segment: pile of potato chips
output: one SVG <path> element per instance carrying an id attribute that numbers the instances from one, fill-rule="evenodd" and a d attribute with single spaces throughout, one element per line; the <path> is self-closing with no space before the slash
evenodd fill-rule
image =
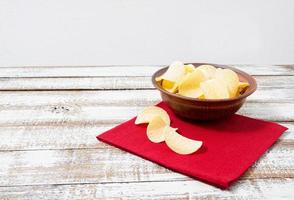
<path id="1" fill-rule="evenodd" d="M 183 96 L 188 97 L 203 99 L 225 99 L 235 97 L 245 92 L 245 91 L 250 85 L 246 82 L 240 82 L 238 76 L 233 70 L 227 69 L 217 68 L 211 65 L 202 65 L 195 67 L 191 64 L 186 65 L 181 62 L 177 61 L 172 63 L 164 74 L 159 77 L 156 77 L 156 81 L 161 84 L 162 88 L 172 93 L 178 94 Z"/>
<path id="2" fill-rule="evenodd" d="M 154 106 L 145 108 L 136 118 L 135 124 L 139 124 L 148 123 L 147 130 L 147 136 L 149 140 L 155 143 L 165 142 L 170 149 L 179 154 L 185 155 L 193 153 L 197 151 L 202 145 L 202 141 L 193 140 L 185 137 L 177 133 L 177 128 L 170 127 L 170 120 L 169 116 L 167 112 L 161 108 Z"/>

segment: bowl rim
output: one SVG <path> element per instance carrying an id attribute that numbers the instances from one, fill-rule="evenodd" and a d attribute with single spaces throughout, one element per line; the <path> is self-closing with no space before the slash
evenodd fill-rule
<path id="1" fill-rule="evenodd" d="M 256 81 L 252 76 L 245 72 L 241 70 L 234 67 L 228 66 L 230 65 L 225 65 L 209 63 L 183 63 L 186 64 L 191 64 L 195 66 L 204 65 L 212 65 L 216 67 L 226 69 L 230 69 L 239 74 L 245 77 L 247 81 L 250 84 L 248 89 L 241 95 L 236 97 L 224 99 L 200 99 L 189 97 L 187 97 L 172 93 L 162 88 L 155 79 L 157 77 L 161 75 L 166 71 L 169 66 L 166 66 L 156 71 L 152 76 L 152 82 L 155 88 L 159 90 L 161 92 L 166 94 L 167 95 L 186 100 L 197 102 L 215 102 L 213 103 L 220 102 L 228 102 L 242 99 L 247 97 L 256 91 L 257 87 L 257 85 Z"/>

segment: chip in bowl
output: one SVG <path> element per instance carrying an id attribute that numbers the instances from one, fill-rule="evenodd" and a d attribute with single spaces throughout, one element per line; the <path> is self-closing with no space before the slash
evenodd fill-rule
<path id="1" fill-rule="evenodd" d="M 248 83 L 244 82 L 240 82 L 239 78 L 236 72 L 230 69 L 226 69 L 218 68 L 212 65 L 206 64 L 195 67 L 191 64 L 184 64 L 178 61 L 173 63 L 172 63 L 164 74 L 156 78 L 156 81 L 159 82 L 164 90 L 176 94 L 187 97 L 205 100 L 206 99 L 225 99 L 232 98 L 236 97 L 245 92 L 249 85 Z"/>
<path id="2" fill-rule="evenodd" d="M 185 76 L 185 77 L 181 83 L 178 88 L 178 94 L 179 94 L 183 96 L 197 98 L 204 94 L 203 93 L 200 87 L 201 82 L 205 80 L 206 79 L 204 74 L 201 70 L 197 69 L 194 70 L 194 71 Z"/>

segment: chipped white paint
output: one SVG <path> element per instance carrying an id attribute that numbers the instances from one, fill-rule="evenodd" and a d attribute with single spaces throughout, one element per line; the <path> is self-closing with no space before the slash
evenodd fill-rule
<path id="1" fill-rule="evenodd" d="M 45 106 L 20 109 L 9 109 L 5 108 L 0 111 L 0 126 L 25 125 L 66 125 L 89 124 L 111 124 L 125 121 L 137 115 L 137 113 L 145 107 L 157 102 L 147 102 L 149 103 L 136 105 L 136 103 L 127 105 L 115 106 L 106 105 L 90 106 L 82 106 L 74 104 L 60 105 L 61 106 L 51 105 Z M 267 103 L 247 102 L 238 113 L 257 118 L 275 121 L 292 121 L 294 118 L 294 109 L 288 109 L 294 107 L 294 103 Z M 271 114 L 275 112 L 275 116 Z"/>
<path id="2" fill-rule="evenodd" d="M 54 184 L 86 183 L 117 182 L 159 181 L 190 180 L 190 178 L 170 171 L 151 162 L 145 160 L 138 157 L 97 141 L 95 149 L 40 150 L 26 151 L 4 151 L 0 152 L 0 168 L 2 171 L 0 182 L 0 186 L 27 185 Z M 294 145 L 285 145 L 282 143 L 278 143 L 266 154 L 261 158 L 259 162 L 244 175 L 241 179 L 247 179 L 270 178 L 276 177 L 285 178 L 294 178 Z M 10 162 L 6 164 L 5 159 L 15 158 Z M 94 136 L 92 140 L 97 140 Z"/>
<path id="3" fill-rule="evenodd" d="M 149 89 L 154 88 L 151 82 L 151 76 L 144 76 L 142 77 L 136 76 L 134 77 L 76 77 L 78 78 L 70 77 L 38 78 L 0 78 L 0 90 L 107 90 L 130 89 Z M 273 88 L 271 87 L 281 88 L 280 85 L 287 86 L 286 88 L 293 88 L 294 82 L 294 76 L 260 76 L 262 77 L 256 76 L 258 87 Z"/>
<path id="4" fill-rule="evenodd" d="M 8 91 L 4 92 L 0 92 L 0 109 L 25 109 L 30 108 L 45 107 L 51 105 L 61 106 L 74 105 L 85 106 L 114 105 L 130 105 L 134 104 L 139 105 L 148 105 L 160 100 L 160 96 L 158 91 L 154 89 L 149 89 L 147 90 L 126 90 L 84 91 L 25 91 L 18 93 Z M 279 84 L 280 86 L 285 87 L 285 89 L 275 88 L 274 87 L 270 89 L 262 87 L 260 88 L 247 99 L 248 102 L 256 101 L 261 102 L 294 102 L 294 95 L 290 86 L 288 89 L 288 85 L 283 85 Z"/>
<path id="5" fill-rule="evenodd" d="M 165 66 L 80 66 L 61 66 L 55 67 L 49 66 L 51 67 L 26 67 L 4 68 L 0 68 L 0 77 L 61 77 L 86 77 L 109 76 L 113 77 L 120 76 L 150 76 L 157 70 Z M 256 66 L 248 65 L 230 65 L 233 67 L 243 70 L 252 75 L 294 75 L 294 66 L 279 66 L 279 67 L 272 65 L 260 65 Z"/>
<path id="6" fill-rule="evenodd" d="M 160 67 L 153 66 L 127 66 L 83 67 L 39 68 L 35 67 L 23 68 L 0 68 L 0 89 L 30 90 L 34 89 L 53 91 L 0 91 L 0 199 L 104 199 L 108 198 L 153 199 L 264 199 L 272 197 L 276 199 L 288 199 L 293 198 L 294 158 L 294 134 L 293 130 L 294 114 L 293 108 L 294 92 L 294 76 L 282 76 L 294 74 L 293 66 L 280 67 L 276 66 L 258 66 L 238 65 L 239 68 L 256 75 L 280 75 L 278 76 L 256 76 L 259 88 L 257 92 L 250 97 L 239 113 L 258 118 L 278 121 L 290 128 L 271 149 L 228 191 L 224 191 L 171 171 L 150 162 L 97 141 L 94 136 L 134 116 L 144 107 L 160 101 L 159 93 L 153 89 L 149 76 Z M 96 89 L 93 91 L 81 91 L 77 89 Z M 76 91 L 62 91 L 72 88 Z M 138 88 L 145 90 L 132 90 Z M 106 91 L 95 91 L 101 89 Z"/>
<path id="7" fill-rule="evenodd" d="M 11 150 L 23 150 L 46 149 L 65 149 L 92 148 L 104 148 L 102 143 L 98 143 L 94 138 L 99 134 L 113 127 L 118 124 L 85 124 L 81 123 L 75 125 L 67 126 L 59 125 L 35 126 L 13 126 L 2 126 L 1 130 L 0 151 Z M 294 123 L 283 123 L 281 124 L 289 128 L 280 138 L 280 143 L 292 143 L 294 139 Z"/>
<path id="8" fill-rule="evenodd" d="M 105 125 L 101 124 L 97 124 L 87 125 L 79 124 L 77 125 L 66 126 L 60 125 L 34 126 L 7 126 L 1 127 L 0 144 L 0 151 L 9 150 L 23 150 L 46 149 L 56 149 L 89 148 L 103 148 L 103 143 L 98 144 L 95 138 L 97 135 L 113 127 L 118 124 L 109 124 Z"/>
<path id="9" fill-rule="evenodd" d="M 261 179 L 259 180 L 244 180 L 240 181 L 229 190 L 225 191 L 200 182 L 191 180 L 187 181 L 150 182 L 128 183 L 95 184 L 56 185 L 24 186 L 26 187 L 0 187 L 0 193 L 3 198 L 14 200 L 21 198 L 33 200 L 37 200 L 41 199 L 46 200 L 57 199 L 62 200 L 73 199 L 71 200 L 102 199 L 144 199 L 151 200 L 156 199 L 160 200 L 183 199 L 201 199 L 205 200 L 224 199 L 235 199 L 250 200 L 254 199 L 261 200 L 267 199 L 269 200 L 273 199 L 277 200 L 284 199 L 293 199 L 293 179 Z"/>
<path id="10" fill-rule="evenodd" d="M 0 68 L 0 77 L 61 77 L 59 76 L 66 77 L 90 77 L 107 76 L 114 77 L 119 76 L 117 77 L 128 76 L 151 76 L 155 71 L 162 67 L 160 66 L 86 66 L 78 67 L 62 66 L 57 67 L 26 67 L 4 68 Z M 289 71 L 285 68 L 279 73 L 286 73 Z"/>

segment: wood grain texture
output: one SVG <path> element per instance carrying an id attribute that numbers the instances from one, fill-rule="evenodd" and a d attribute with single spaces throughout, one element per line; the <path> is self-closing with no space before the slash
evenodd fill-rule
<path id="1" fill-rule="evenodd" d="M 123 90 L 127 89 L 131 90 L 138 89 L 149 89 L 154 88 L 151 82 L 151 77 L 147 76 L 136 76 L 134 77 L 86 77 L 78 78 L 72 77 L 40 78 L 0 78 L 0 90 L 60 90 Z M 285 88 L 293 88 L 294 84 L 294 76 L 254 76 L 257 80 L 258 88 L 263 87 L 270 88 L 272 87 L 281 88 L 283 87 L 279 85 L 287 86 Z"/>
<path id="2" fill-rule="evenodd" d="M 134 199 L 293 199 L 294 177 L 294 109 L 294 65 L 274 66 L 237 65 L 238 68 L 256 76 L 258 87 L 258 91 L 248 98 L 247 103 L 239 112 L 248 116 L 280 122 L 289 128 L 277 142 L 258 162 L 254 164 L 230 190 L 224 191 L 171 171 L 138 157 L 97 141 L 95 136 L 116 125 L 134 116 L 144 107 L 160 101 L 159 93 L 153 87 L 149 77 L 162 66 L 115 66 L 57 67 L 30 67 L 0 68 L 0 199 Z"/>
<path id="3" fill-rule="evenodd" d="M 0 196 L 4 200 L 15 200 L 19 199 L 30 200 L 51 200 L 53 199 L 64 200 L 73 199 L 71 200 L 102 199 L 120 199 L 118 200 L 126 199 L 139 200 L 137 199 L 156 200 L 176 200 L 181 199 L 185 200 L 196 199 L 206 200 L 223 199 L 258 200 L 272 199 L 276 200 L 283 199 L 293 199 L 294 195 L 293 191 L 294 185 L 294 179 L 267 179 L 265 180 L 242 180 L 233 186 L 230 190 L 224 191 L 200 182 L 191 180 L 187 181 L 165 182 L 148 182 L 126 183 L 96 184 L 54 185 L 32 186 L 8 187 L 0 187 Z"/>
<path id="4" fill-rule="evenodd" d="M 0 151 L 27 150 L 33 150 L 60 149 L 58 150 L 67 149 L 82 149 L 89 148 L 87 149 L 98 148 L 113 148 L 108 146 L 106 146 L 101 143 L 98 144 L 95 138 L 97 135 L 119 124 L 80 124 L 67 126 L 62 125 L 44 126 L 26 126 L 1 126 L 0 143 Z M 289 123 L 280 123 L 289 128 L 280 138 L 279 145 L 286 144 L 294 144 L 294 123 L 293 122 Z"/>
<path id="5" fill-rule="evenodd" d="M 0 112 L 0 126 L 16 126 L 31 125 L 37 126 L 42 125 L 61 125 L 65 126 L 89 124 L 107 124 L 120 123 L 129 119 L 137 115 L 146 105 L 141 105 L 137 106 L 136 104 L 127 106 L 83 106 L 66 104 L 66 105 L 51 105 L 39 107 L 35 107 L 24 109 L 2 109 Z M 294 103 L 265 103 L 247 102 L 238 113 L 251 117 L 280 122 L 286 121 L 290 122 L 294 121 L 294 111 L 293 111 Z"/>
<path id="6" fill-rule="evenodd" d="M 38 107 L 52 105 L 70 105 L 74 104 L 82 106 L 94 106 L 103 105 L 107 106 L 114 105 L 112 106 L 122 105 L 122 106 L 135 104 L 144 106 L 161 100 L 158 90 L 152 89 L 148 89 L 146 90 L 130 90 L 91 91 L 25 91 L 19 92 L 9 91 L 5 91 L 0 92 L 0 109 L 11 109 L 33 107 Z M 247 102 L 258 102 L 262 103 L 265 102 L 272 103 L 293 102 L 294 98 L 293 89 L 289 86 L 281 89 L 273 87 L 272 88 L 264 87 L 260 87 L 257 91 L 247 98 Z"/>
<path id="7" fill-rule="evenodd" d="M 56 125 L 61 124 L 66 125 L 83 124 L 97 124 L 118 123 L 128 119 L 136 115 L 143 107 L 148 106 L 160 101 L 159 92 L 151 90 L 135 90 L 113 91 L 51 91 L 17 92 L 0 92 L 0 126 L 13 125 L 17 126 L 24 125 Z M 248 101 L 239 113 L 254 117 L 277 121 L 293 121 L 294 117 L 293 106 L 294 95 L 291 81 L 284 80 L 268 77 L 262 80 L 260 86 L 257 92 L 247 99 Z M 272 82 L 276 86 L 270 87 Z"/>
<path id="8" fill-rule="evenodd" d="M 27 67 L 5 68 L 0 68 L 0 77 L 17 78 L 24 77 L 31 78 L 36 77 L 36 78 L 59 77 L 106 77 L 106 76 L 111 77 L 142 76 L 150 76 L 157 70 L 161 68 L 161 66 L 83 66 L 79 67 L 69 66 L 62 66 L 58 67 Z M 285 73 L 290 69 L 285 68 Z M 284 72 L 279 72 L 282 73 Z"/>
<path id="9" fill-rule="evenodd" d="M 54 66 L 42 67 L 37 66 L 35 67 L 14 67 L 0 68 L 0 77 L 6 77 L 10 78 L 21 77 L 38 77 L 36 78 L 45 77 L 91 77 L 108 76 L 112 77 L 119 76 L 150 76 L 157 70 L 165 66 L 64 66 L 52 67 Z M 265 65 L 230 65 L 240 69 L 252 75 L 294 75 L 294 67 L 290 65 L 283 66 Z"/>
<path id="10" fill-rule="evenodd" d="M 172 172 L 164 168 L 133 155 L 115 148 L 97 142 L 96 149 L 79 149 L 57 150 L 12 151 L 8 151 L 0 152 L 0 164 L 1 172 L 0 186 L 32 185 L 55 184 L 95 183 L 124 182 L 153 181 L 161 181 L 190 180 L 190 178 L 180 174 Z M 294 144 L 280 144 L 278 143 L 255 164 L 241 179 L 277 178 L 294 178 Z"/>

